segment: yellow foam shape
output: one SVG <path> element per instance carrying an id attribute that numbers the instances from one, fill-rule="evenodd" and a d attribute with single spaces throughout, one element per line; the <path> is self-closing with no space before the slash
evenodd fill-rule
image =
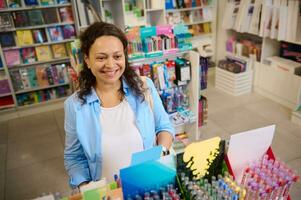
<path id="1" fill-rule="evenodd" d="M 187 163 L 186 167 L 190 169 L 197 178 L 200 178 L 204 176 L 208 173 L 207 171 L 211 164 L 214 159 L 215 159 L 219 152 L 219 144 L 222 138 L 218 137 L 213 138 L 202 141 L 193 143 L 187 146 L 184 151 L 183 160 L 186 164 Z"/>

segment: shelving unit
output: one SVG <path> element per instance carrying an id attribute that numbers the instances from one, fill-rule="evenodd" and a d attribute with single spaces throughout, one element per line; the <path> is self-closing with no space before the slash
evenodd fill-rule
<path id="1" fill-rule="evenodd" d="M 219 60 L 228 54 L 225 50 L 225 46 L 226 42 L 229 38 L 234 36 L 240 38 L 246 37 L 251 40 L 255 39 L 261 47 L 260 59 L 247 58 L 253 60 L 252 67 L 254 72 L 253 89 L 256 92 L 291 109 L 295 109 L 298 102 L 298 98 L 301 82 L 301 78 L 300 74 L 295 74 L 290 72 L 290 64 L 284 66 L 284 68 L 276 66 L 269 61 L 272 56 L 280 56 L 281 45 L 283 41 L 289 41 L 294 44 L 300 44 L 300 34 L 298 34 L 301 27 L 301 23 L 300 13 L 298 16 L 298 5 L 292 6 L 292 4 L 300 4 L 300 1 L 289 1 L 279 7 L 272 5 L 270 10 L 274 12 L 269 11 L 268 6 L 264 3 L 268 1 L 255 1 L 255 5 L 249 1 L 229 1 L 222 1 L 219 5 L 219 9 L 221 16 L 219 17 L 222 22 L 218 32 L 219 43 L 220 45 L 218 55 Z M 287 10 L 287 17 L 281 17 L 277 27 L 277 15 L 283 15 Z M 253 9 L 254 13 L 248 14 L 249 9 Z M 290 15 L 295 15 L 298 17 L 289 18 Z M 283 35 L 283 32 L 291 35 Z M 233 55 L 237 57 L 241 57 L 241 55 Z M 295 7 L 292 9 L 288 7 Z M 267 26 L 269 24 L 272 26 Z"/>
<path id="2" fill-rule="evenodd" d="M 301 85 L 299 91 L 298 103 L 296 105 L 295 109 L 292 113 L 291 119 L 292 121 L 293 122 L 299 125 L 301 125 Z"/>
<path id="3" fill-rule="evenodd" d="M 70 43 L 75 39 L 77 31 L 77 23 L 76 19 L 73 15 L 73 4 L 67 1 L 63 2 L 58 0 L 49 5 L 42 5 L 40 1 L 37 1 L 37 5 L 32 6 L 26 5 L 24 0 L 21 0 L 21 6 L 14 8 L 5 8 L 0 10 L 0 15 L 6 19 L 8 24 L 0 24 L 1 31 L 0 36 L 1 47 L 0 50 L 3 66 L 0 72 L 5 79 L 9 91 L 0 93 L 0 111 L 3 116 L 11 116 L 26 112 L 31 112 L 31 108 L 39 105 L 37 110 L 48 110 L 48 108 L 41 108 L 45 105 L 51 104 L 51 107 L 56 106 L 61 107 L 64 97 L 71 93 L 69 85 L 69 80 L 67 72 L 67 67 L 70 63 L 69 59 Z"/>
<path id="4" fill-rule="evenodd" d="M 142 64 L 164 61 L 167 59 L 174 59 L 180 56 L 185 58 L 189 60 L 191 63 L 191 80 L 187 83 L 187 88 L 189 92 L 188 94 L 190 109 L 193 113 L 197 115 L 198 111 L 198 101 L 200 94 L 199 81 L 200 83 L 199 68 L 199 53 L 198 53 L 194 51 L 187 51 L 169 55 L 165 55 L 159 58 L 152 58 L 138 59 L 130 62 L 131 66 Z M 199 139 L 200 137 L 198 129 L 198 120 L 194 120 L 186 123 L 185 124 L 175 125 L 176 132 L 179 133 L 184 132 L 189 133 L 189 137 L 191 141 L 195 141 Z"/>

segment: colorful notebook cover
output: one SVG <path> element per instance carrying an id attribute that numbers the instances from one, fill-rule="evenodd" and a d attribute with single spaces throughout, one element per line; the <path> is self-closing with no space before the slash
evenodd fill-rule
<path id="1" fill-rule="evenodd" d="M 23 61 L 23 63 L 32 63 L 36 62 L 36 57 L 35 48 L 33 47 L 29 47 L 31 48 L 24 48 L 20 50 L 22 59 Z"/>
<path id="2" fill-rule="evenodd" d="M 28 77 L 31 89 L 32 88 L 38 87 L 38 85 L 36 71 L 35 67 L 32 67 L 27 69 Z"/>
<path id="3" fill-rule="evenodd" d="M 27 13 L 26 11 L 17 11 L 13 13 L 13 18 L 15 25 L 15 27 L 22 27 L 29 26 L 29 23 Z"/>
<path id="4" fill-rule="evenodd" d="M 33 40 L 32 34 L 30 30 L 17 30 L 16 33 L 18 46 L 23 46 L 30 45 L 34 43 Z"/>
<path id="5" fill-rule="evenodd" d="M 0 43 L 2 47 L 2 48 L 7 47 L 17 46 L 16 45 L 15 40 L 12 32 L 2 32 L 4 33 L 0 33 Z"/>
<path id="6" fill-rule="evenodd" d="M 47 8 L 49 9 L 44 9 L 43 11 L 43 15 L 45 24 L 48 24 L 59 23 L 59 19 L 57 9 L 55 8 Z"/>
<path id="7" fill-rule="evenodd" d="M 60 41 L 64 39 L 63 37 L 62 30 L 60 26 L 55 26 L 57 27 L 49 27 L 48 30 L 51 41 Z"/>
<path id="8" fill-rule="evenodd" d="M 9 28 L 13 28 L 13 24 L 12 19 L 10 13 L 0 13 L 0 30 L 9 29 Z"/>
<path id="9" fill-rule="evenodd" d="M 51 59 L 52 57 L 51 51 L 49 46 L 37 46 L 39 47 L 35 47 L 37 57 L 38 61 L 47 61 Z"/>
<path id="10" fill-rule="evenodd" d="M 15 91 L 22 90 L 24 89 L 23 83 L 21 77 L 20 72 L 19 74 L 19 70 L 13 70 L 11 71 L 10 72 L 10 73 L 12 81 L 13 86 Z"/>
<path id="11" fill-rule="evenodd" d="M 54 0 L 40 0 L 41 5 L 45 6 L 46 5 L 51 5 L 55 4 Z"/>
<path id="12" fill-rule="evenodd" d="M 43 13 L 42 15 L 42 10 L 28 10 L 27 12 L 29 23 L 30 21 L 30 26 L 42 25 L 44 24 Z"/>
<path id="13" fill-rule="evenodd" d="M 71 7 L 61 7 L 63 8 L 59 8 L 59 12 L 61 20 L 61 22 L 72 22 L 74 21 Z"/>
<path id="14" fill-rule="evenodd" d="M 67 57 L 67 54 L 66 49 L 64 44 L 55 44 L 53 45 L 52 46 L 53 57 L 55 58 L 63 58 Z"/>
<path id="15" fill-rule="evenodd" d="M 21 76 L 21 80 L 23 84 L 24 88 L 24 89 L 28 89 L 30 88 L 30 84 L 28 76 L 27 70 L 26 68 L 23 68 L 19 69 L 19 72 Z"/>
<path id="16" fill-rule="evenodd" d="M 38 1 L 36 0 L 24 0 L 26 6 L 34 6 L 39 5 Z"/>
<path id="17" fill-rule="evenodd" d="M 13 8 L 17 8 L 22 6 L 21 1 L 22 0 L 7 0 L 7 3 L 8 7 Z"/>
<path id="18" fill-rule="evenodd" d="M 32 34 L 34 42 L 35 43 L 43 43 L 47 41 L 47 37 L 44 29 L 35 29 L 37 30 L 32 30 Z"/>
<path id="19" fill-rule="evenodd" d="M 62 26 L 62 30 L 64 39 L 71 39 L 75 38 L 75 29 L 73 25 L 64 25 L 66 26 Z"/>
<path id="20" fill-rule="evenodd" d="M 36 72 L 38 84 L 40 87 L 44 87 L 49 85 L 48 78 L 47 80 L 46 67 L 44 66 L 39 66 L 36 68 Z"/>
<path id="21" fill-rule="evenodd" d="M 7 66 L 10 67 L 16 65 L 21 64 L 21 61 L 20 54 L 19 50 L 10 50 L 2 52 L 4 53 L 4 55 L 6 62 Z"/>

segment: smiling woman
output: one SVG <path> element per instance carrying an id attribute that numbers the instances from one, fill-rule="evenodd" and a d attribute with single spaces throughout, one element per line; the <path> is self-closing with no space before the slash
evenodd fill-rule
<path id="1" fill-rule="evenodd" d="M 126 167 L 130 164 L 132 153 L 144 150 L 150 148 L 155 144 L 160 144 L 166 149 L 170 148 L 174 134 L 174 130 L 152 81 L 147 78 L 146 81 L 147 88 L 139 76 L 129 67 L 127 51 L 127 40 L 123 32 L 115 26 L 111 24 L 100 22 L 96 22 L 87 28 L 80 37 L 81 41 L 81 49 L 84 55 L 84 65 L 79 77 L 79 91 L 76 92 L 65 101 L 65 127 L 66 137 L 64 157 L 66 169 L 70 177 L 70 186 L 75 187 L 88 182 L 98 180 L 104 176 L 110 181 L 116 173 L 117 175 L 120 169 Z M 152 97 L 153 103 L 151 107 L 145 99 L 145 95 L 146 89 Z"/>

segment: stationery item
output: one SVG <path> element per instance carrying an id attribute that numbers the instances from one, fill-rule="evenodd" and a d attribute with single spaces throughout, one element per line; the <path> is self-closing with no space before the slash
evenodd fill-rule
<path id="1" fill-rule="evenodd" d="M 0 0 L 0 9 L 2 9 L 6 8 L 6 1 L 4 0 Z"/>
<path id="2" fill-rule="evenodd" d="M 42 25 L 44 24 L 44 20 L 42 12 L 42 10 L 36 9 L 32 10 L 28 10 L 27 13 L 30 26 Z"/>
<path id="3" fill-rule="evenodd" d="M 52 57 L 51 51 L 49 46 L 45 45 L 46 46 L 39 46 L 35 47 L 35 49 L 38 61 L 47 61 L 53 58 Z"/>
<path id="4" fill-rule="evenodd" d="M 56 8 L 46 8 L 48 9 L 43 9 L 43 11 L 42 11 L 45 24 L 50 24 L 59 23 L 59 18 L 58 13 Z"/>
<path id="5" fill-rule="evenodd" d="M 37 60 L 36 59 L 35 48 L 33 47 L 29 47 L 31 48 L 22 48 L 20 51 L 22 59 L 24 64 L 33 63 Z"/>
<path id="6" fill-rule="evenodd" d="M 34 43 L 33 40 L 32 34 L 30 30 L 17 30 L 16 33 L 17 40 L 18 46 L 23 46 L 30 45 Z"/>
<path id="7" fill-rule="evenodd" d="M 53 56 L 55 58 L 63 58 L 67 57 L 67 54 L 66 49 L 64 44 L 54 44 L 50 47 L 52 48 Z"/>
<path id="8" fill-rule="evenodd" d="M 38 87 L 37 77 L 36 72 L 36 68 L 34 67 L 29 67 L 31 68 L 27 68 L 28 77 L 31 89 L 32 88 Z"/>
<path id="9" fill-rule="evenodd" d="M 75 38 L 75 29 L 74 25 L 64 25 L 63 27 L 62 25 L 62 30 L 64 40 L 65 39 L 70 39 Z"/>
<path id="10" fill-rule="evenodd" d="M 15 91 L 23 90 L 24 88 L 20 73 L 19 74 L 19 70 L 12 70 L 11 72 L 10 70 L 10 74 L 12 81 L 13 87 Z"/>
<path id="11" fill-rule="evenodd" d="M 73 22 L 74 20 L 71 7 L 62 7 L 58 9 L 61 21 L 62 22 Z"/>
<path id="12" fill-rule="evenodd" d="M 24 0 L 25 5 L 28 6 L 35 6 L 39 5 L 38 1 L 36 0 Z"/>
<path id="13" fill-rule="evenodd" d="M 29 20 L 27 14 L 27 12 L 25 11 L 15 11 L 17 12 L 13 12 L 13 18 L 15 26 L 16 27 L 23 27 L 30 26 Z"/>
<path id="14" fill-rule="evenodd" d="M 64 40 L 61 26 L 57 26 L 53 27 L 50 27 L 49 26 L 48 31 L 51 41 L 60 41 Z"/>
<path id="15" fill-rule="evenodd" d="M 47 38 L 46 36 L 45 29 L 34 29 L 36 30 L 32 30 L 32 34 L 34 42 L 35 43 L 42 43 L 47 42 Z"/>
<path id="16" fill-rule="evenodd" d="M 47 66 L 37 66 L 36 68 L 36 72 L 37 80 L 39 87 L 44 87 L 49 85 L 48 79 L 47 77 L 46 70 Z"/>
<path id="17" fill-rule="evenodd" d="M 22 6 L 21 1 L 22 0 L 7 0 L 7 7 L 12 8 L 17 8 Z"/>
<path id="18" fill-rule="evenodd" d="M 24 89 L 29 89 L 30 87 L 30 85 L 28 75 L 27 70 L 26 68 L 23 68 L 19 69 L 19 74 L 20 72 L 21 79 Z"/>
<path id="19" fill-rule="evenodd" d="M 10 13 L 0 13 L 0 30 L 2 30 L 9 29 L 14 27 L 13 24 L 12 19 Z"/>
<path id="20" fill-rule="evenodd" d="M 16 45 L 15 42 L 15 41 L 14 37 L 13 32 L 3 32 L 1 33 L 0 34 L 0 43 L 2 48 L 7 47 L 12 47 Z"/>
<path id="21" fill-rule="evenodd" d="M 12 67 L 12 66 L 21 64 L 21 61 L 20 54 L 19 50 L 8 50 L 3 52 L 4 54 L 4 58 L 5 56 L 6 63 L 8 67 Z"/>

